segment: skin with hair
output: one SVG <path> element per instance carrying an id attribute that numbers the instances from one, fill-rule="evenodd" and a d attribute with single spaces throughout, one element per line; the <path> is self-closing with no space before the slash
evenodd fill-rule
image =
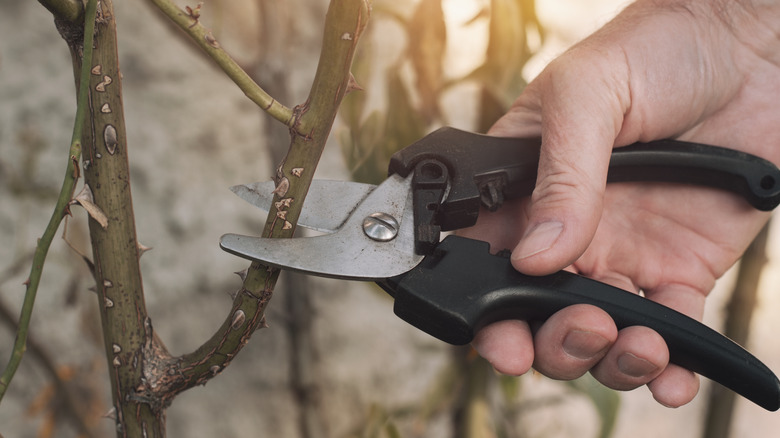
<path id="1" fill-rule="evenodd" d="M 491 130 L 492 135 L 515 137 L 543 136 L 537 186 L 532 196 L 495 212 L 481 214 L 479 223 L 462 234 L 489 241 L 494 248 L 513 248 L 513 267 L 526 274 L 539 275 L 566 269 L 630 291 L 643 292 L 646 297 L 701 320 L 705 299 L 719 277 L 735 263 L 770 216 L 731 194 L 708 188 L 646 183 L 605 184 L 610 150 L 639 141 L 672 138 L 738 149 L 780 163 L 780 53 L 780 4 L 771 1 L 723 0 L 640 0 L 627 7 L 610 23 L 557 58 L 529 86 Z M 675 408 L 693 400 L 700 384 L 693 373 L 670 363 L 667 345 L 657 333 L 644 327 L 617 328 L 607 313 L 593 306 L 579 305 L 563 309 L 533 331 L 525 321 L 501 321 L 479 331 L 473 346 L 502 373 L 520 375 L 532 368 L 555 379 L 574 379 L 589 371 L 605 386 L 625 391 L 647 384 L 657 402 Z"/>

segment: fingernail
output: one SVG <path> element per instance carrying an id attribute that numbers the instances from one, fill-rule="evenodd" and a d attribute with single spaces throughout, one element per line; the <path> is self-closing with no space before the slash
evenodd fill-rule
<path id="1" fill-rule="evenodd" d="M 562 344 L 563 351 L 570 356 L 583 360 L 588 360 L 593 358 L 607 348 L 609 344 L 608 340 L 602 336 L 592 332 L 580 330 L 573 330 L 566 335 Z"/>
<path id="2" fill-rule="evenodd" d="M 549 249 L 555 242 L 562 232 L 563 224 L 556 221 L 544 222 L 537 225 L 527 232 L 513 252 L 512 258 L 517 260 L 529 257 Z"/>
<path id="3" fill-rule="evenodd" d="M 617 361 L 618 369 L 625 374 L 632 377 L 642 377 L 653 373 L 657 370 L 657 366 L 646 360 L 630 353 L 625 353 L 619 357 Z"/>

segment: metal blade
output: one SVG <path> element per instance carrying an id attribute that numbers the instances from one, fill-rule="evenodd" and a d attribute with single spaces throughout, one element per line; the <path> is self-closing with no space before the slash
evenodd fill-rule
<path id="1" fill-rule="evenodd" d="M 286 239 L 274 239 L 227 234 L 221 237 L 220 246 L 227 252 L 272 266 L 320 276 L 358 280 L 377 280 L 392 277 L 407 272 L 419 263 L 423 257 L 414 252 L 414 227 L 412 213 L 411 176 L 405 179 L 394 174 L 371 192 L 362 202 L 357 205 L 341 227 L 334 233 L 320 236 Z M 398 221 L 398 233 L 391 241 L 374 241 L 362 230 L 365 217 L 380 212 L 391 216 Z"/>
<path id="2" fill-rule="evenodd" d="M 298 221 L 298 225 L 317 231 L 328 233 L 333 233 L 339 229 L 355 209 L 377 186 L 368 184 L 331 180 L 314 180 L 311 185 L 302 211 Z M 265 181 L 233 186 L 229 189 L 242 199 L 268 213 L 274 196 L 275 185 L 274 181 Z"/>

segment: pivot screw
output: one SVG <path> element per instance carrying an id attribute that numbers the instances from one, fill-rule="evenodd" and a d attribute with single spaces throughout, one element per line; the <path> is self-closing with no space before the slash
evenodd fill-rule
<path id="1" fill-rule="evenodd" d="M 363 222 L 363 231 L 369 238 L 375 241 L 384 242 L 390 241 L 396 237 L 398 233 L 399 227 L 398 221 L 392 216 L 386 213 L 380 213 L 374 213 L 366 217 Z"/>

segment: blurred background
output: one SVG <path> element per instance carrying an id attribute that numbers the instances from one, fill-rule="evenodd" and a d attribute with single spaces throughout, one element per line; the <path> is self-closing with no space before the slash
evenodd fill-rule
<path id="1" fill-rule="evenodd" d="M 452 348 L 408 326 L 393 315 L 391 300 L 373 286 L 284 274 L 266 314 L 269 328 L 258 331 L 228 370 L 207 384 L 179 395 L 168 412 L 169 437 L 240 436 L 311 437 L 659 437 L 772 437 L 780 427 L 780 417 L 737 398 L 730 435 L 706 432 L 711 385 L 704 380 L 699 398 L 685 407 L 670 410 L 655 403 L 646 387 L 622 394 L 608 390 L 586 378 L 564 384 L 532 373 L 518 378 L 499 377 L 468 348 Z M 115 2 L 136 220 L 140 242 L 155 249 L 141 257 L 147 305 L 157 331 L 173 354 L 188 353 L 208 338 L 225 318 L 241 279 L 232 274 L 248 264 L 219 250 L 217 243 L 223 232 L 258 233 L 265 217 L 228 191 L 231 185 L 269 179 L 288 144 L 287 129 L 264 115 L 177 29 L 147 1 Z M 548 61 L 613 17 L 628 2 L 612 0 L 375 0 L 369 29 L 361 44 L 352 72 L 365 90 L 346 97 L 317 177 L 375 182 L 383 178 L 389 155 L 441 124 L 484 132 Z M 55 28 L 52 17 L 38 2 L 0 0 L 0 316 L 0 361 L 9 355 L 34 245 L 49 219 L 62 179 L 75 111 L 75 94 L 68 50 Z M 27 355 L 0 408 L 0 434 L 7 437 L 72 437 L 87 429 L 92 436 L 112 436 L 113 421 L 103 418 L 111 404 L 95 296 L 89 291 L 91 276 L 76 252 L 58 238 L 50 251 L 35 309 Z M 201 22 L 262 86 L 288 107 L 305 101 L 317 62 L 327 0 L 206 0 L 201 10 Z M 746 347 L 775 371 L 780 371 L 780 314 L 778 236 L 770 231 Z M 705 323 L 722 331 L 738 273 L 734 268 L 718 285 L 709 301 Z M 90 254 L 85 212 L 76 210 L 67 227 L 67 241 L 80 252 Z"/>

